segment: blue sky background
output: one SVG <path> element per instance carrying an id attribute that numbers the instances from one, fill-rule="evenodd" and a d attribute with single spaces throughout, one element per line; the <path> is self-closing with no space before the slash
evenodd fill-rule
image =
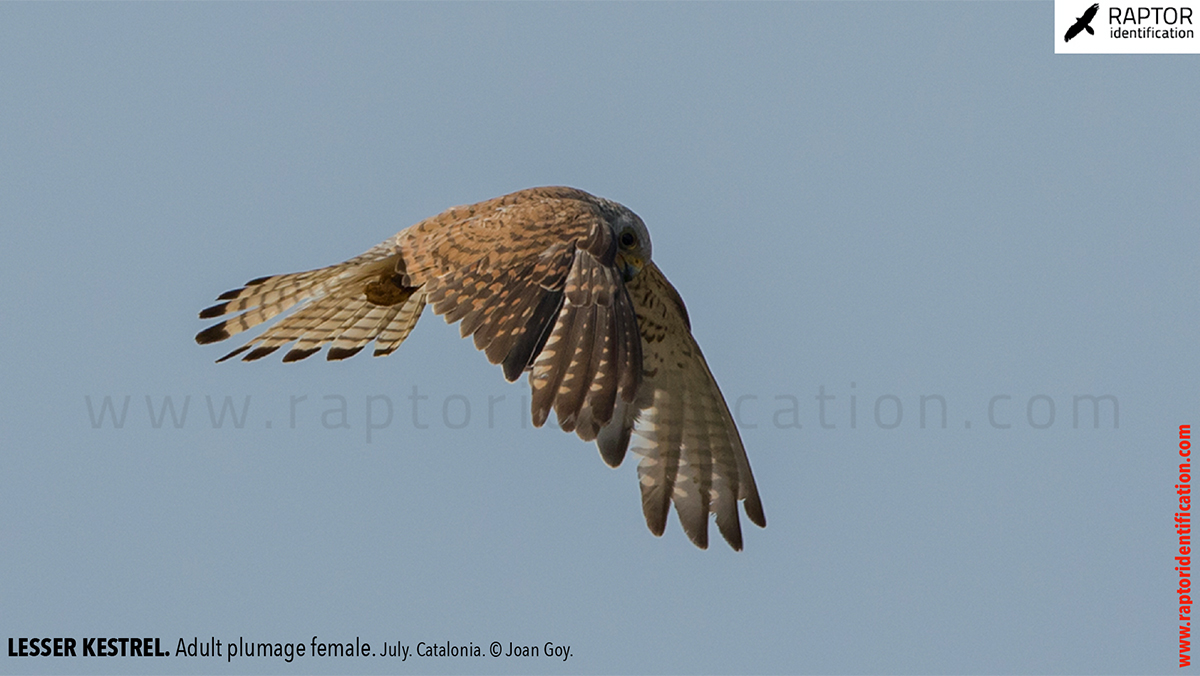
<path id="1" fill-rule="evenodd" d="M 1200 376 L 1196 356 L 1200 236 L 1200 64 L 1195 56 L 1053 56 L 1051 3 L 601 4 L 5 4 L 0 7 L 0 314 L 4 320 L 0 397 L 0 635 L 146 637 L 291 642 L 330 642 L 570 645 L 571 659 L 280 660 L 2 659 L 0 672 L 324 673 L 1163 673 L 1176 670 L 1174 441 L 1178 424 L 1200 424 Z M 196 346 L 197 311 L 249 278 L 334 264 L 445 208 L 547 183 L 572 185 L 629 205 L 649 224 L 656 260 L 686 298 L 697 337 L 730 403 L 741 398 L 740 425 L 769 519 L 765 531 L 746 524 L 746 551 L 694 549 L 673 516 L 661 540 L 645 529 L 632 461 L 609 471 L 589 443 L 526 423 L 525 392 L 429 311 L 407 344 L 388 359 L 213 364 L 227 346 Z M 122 427 L 92 425 L 105 397 L 129 402 Z M 1119 422 L 1105 404 L 1097 429 L 1086 399 L 1074 424 L 1075 396 L 1115 396 Z M 240 427 L 210 418 L 226 397 L 248 409 Z M 189 408 L 181 426 L 156 418 L 166 395 Z M 392 403 L 392 424 L 367 436 L 367 397 L 377 425 Z M 946 427 L 933 403 L 921 427 L 921 396 L 947 401 Z M 344 397 L 348 428 L 329 427 L 338 398 Z"/>

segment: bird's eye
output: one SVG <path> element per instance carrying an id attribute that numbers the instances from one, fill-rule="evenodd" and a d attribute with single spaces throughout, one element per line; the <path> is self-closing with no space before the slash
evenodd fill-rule
<path id="1" fill-rule="evenodd" d="M 619 237 L 619 243 L 622 248 L 629 249 L 634 247 L 637 243 L 637 239 L 633 232 L 627 230 L 621 233 Z"/>

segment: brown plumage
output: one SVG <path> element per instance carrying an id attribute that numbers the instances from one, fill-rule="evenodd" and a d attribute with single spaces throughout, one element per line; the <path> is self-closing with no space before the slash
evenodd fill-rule
<path id="1" fill-rule="evenodd" d="M 766 526 L 761 503 L 735 423 L 693 337 L 682 299 L 650 259 L 650 239 L 642 220 L 620 204 L 569 187 L 532 188 L 472 205 L 455 207 L 406 229 L 354 259 L 323 269 L 260 278 L 218 297 L 221 302 L 200 312 L 200 318 L 231 316 L 197 334 L 199 344 L 221 341 L 298 306 L 296 310 L 218 362 L 240 355 L 247 361 L 259 359 L 293 342 L 283 361 L 307 358 L 328 344 L 328 360 L 348 358 L 375 341 L 375 357 L 392 353 L 412 331 L 426 303 L 468 337 L 512 381 L 529 372 L 532 422 L 540 427 L 553 410 L 560 427 L 598 445 L 604 462 L 617 467 L 630 446 L 641 458 L 638 469 L 647 526 L 659 536 L 672 503 L 688 536 L 698 547 L 706 548 L 709 513 L 715 514 L 719 530 L 734 549 L 743 548 L 737 502 L 756 525 Z"/>

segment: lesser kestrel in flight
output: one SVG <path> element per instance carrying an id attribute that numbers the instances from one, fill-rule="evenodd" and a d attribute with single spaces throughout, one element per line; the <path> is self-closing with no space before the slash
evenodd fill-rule
<path id="1" fill-rule="evenodd" d="M 533 424 L 542 426 L 553 408 L 560 428 L 588 441 L 595 440 L 606 464 L 618 467 L 629 447 L 641 457 L 638 467 L 644 516 L 652 533 L 662 535 L 671 502 L 686 533 L 696 546 L 707 548 L 709 514 L 714 513 L 721 534 L 736 551 L 743 545 L 737 502 L 742 501 L 749 520 L 764 528 L 765 517 L 741 439 L 728 408 L 693 336 L 683 300 L 651 260 L 651 243 L 643 220 L 624 206 L 570 187 L 545 187 L 524 190 L 473 205 L 455 207 L 408 228 L 357 257 L 327 268 L 259 278 L 218 297 L 221 302 L 200 312 L 201 319 L 233 315 L 197 334 L 199 344 L 224 340 L 299 305 L 295 311 L 221 360 L 241 354 L 249 362 L 294 342 L 282 361 L 302 360 L 328 345 L 328 360 L 350 358 L 374 340 L 374 356 L 389 355 L 407 338 L 427 304 L 462 330 L 512 382 L 528 371 Z"/>

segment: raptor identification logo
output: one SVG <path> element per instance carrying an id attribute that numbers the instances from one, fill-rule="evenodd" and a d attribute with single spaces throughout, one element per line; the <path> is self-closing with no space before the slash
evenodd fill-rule
<path id="1" fill-rule="evenodd" d="M 1114 2 L 1091 2 L 1087 0 L 1055 0 L 1054 40 L 1055 54 L 1200 54 L 1200 0 L 1168 0 L 1160 4 L 1133 4 L 1127 0 Z"/>

